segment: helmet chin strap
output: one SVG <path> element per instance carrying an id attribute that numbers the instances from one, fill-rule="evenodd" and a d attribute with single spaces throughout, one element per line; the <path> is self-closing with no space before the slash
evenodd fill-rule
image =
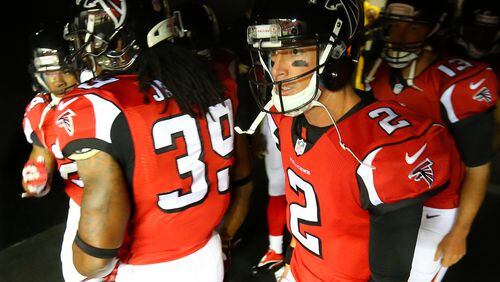
<path id="1" fill-rule="evenodd" d="M 406 80 L 408 86 L 417 90 L 421 92 L 423 92 L 423 89 L 414 84 L 414 81 L 416 69 L 417 60 L 413 60 L 410 66 L 410 71 L 407 79 Z"/>
<path id="2" fill-rule="evenodd" d="M 321 94 L 321 90 L 319 88 L 317 84 L 318 76 L 316 71 L 311 78 L 307 87 L 304 89 L 292 95 L 284 96 L 277 94 L 275 89 L 273 88 L 271 92 L 271 100 L 278 111 L 284 112 L 288 110 L 286 108 L 295 109 L 284 113 L 284 115 L 294 117 L 299 115 L 311 108 L 311 103 L 306 103 L 309 101 L 313 101 L 318 99 Z M 284 110 L 281 106 L 281 100 L 283 102 Z"/>
<path id="3" fill-rule="evenodd" d="M 248 130 L 243 130 L 238 126 L 237 126 L 234 128 L 237 133 L 240 134 L 247 134 L 251 135 L 255 132 L 257 128 L 265 117 L 266 113 L 265 111 L 261 111 L 252 123 Z M 273 101 L 271 100 L 265 105 L 264 109 L 267 110 L 269 110 L 273 105 Z"/>
<path id="4" fill-rule="evenodd" d="M 363 165 L 368 167 L 373 170 L 377 169 L 376 168 L 376 167 L 365 163 L 361 161 L 347 145 L 343 142 L 341 134 L 335 120 L 334 119 L 327 108 L 320 102 L 316 100 L 315 100 L 311 102 L 312 107 L 320 107 L 324 109 L 328 115 L 328 116 L 333 124 L 338 136 L 339 141 L 339 145 L 344 151 L 348 151 L 360 165 Z"/>

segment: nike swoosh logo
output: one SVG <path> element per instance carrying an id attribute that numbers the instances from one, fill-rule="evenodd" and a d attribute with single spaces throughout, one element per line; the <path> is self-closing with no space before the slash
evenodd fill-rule
<path id="1" fill-rule="evenodd" d="M 406 153 L 405 158 L 406 162 L 411 165 L 412 164 L 418 159 L 425 149 L 427 144 L 424 144 L 413 156 L 409 156 L 408 153 Z"/>
<path id="2" fill-rule="evenodd" d="M 485 80 L 484 78 L 479 81 L 480 82 L 475 83 L 471 82 L 469 86 L 471 90 L 476 90 Z"/>
<path id="3" fill-rule="evenodd" d="M 426 218 L 428 219 L 433 218 L 440 216 L 441 215 L 432 215 L 426 214 Z"/>
<path id="4" fill-rule="evenodd" d="M 60 101 L 58 105 L 58 109 L 59 111 L 65 109 L 68 105 L 72 103 L 79 98 L 77 97 L 71 99 L 66 102 L 62 101 Z"/>

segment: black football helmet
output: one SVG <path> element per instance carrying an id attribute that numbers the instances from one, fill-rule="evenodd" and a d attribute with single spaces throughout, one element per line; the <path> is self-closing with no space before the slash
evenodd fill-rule
<path id="1" fill-rule="evenodd" d="M 74 18 L 65 28 L 65 39 L 72 41 L 74 46 L 74 51 L 71 57 L 72 60 L 82 59 L 87 64 L 87 68 L 95 70 L 97 65 L 105 70 L 116 71 L 128 70 L 136 60 L 141 48 L 149 48 L 162 41 L 172 38 L 175 32 L 172 18 L 168 17 L 170 12 L 167 0 L 77 0 L 74 9 Z"/>
<path id="2" fill-rule="evenodd" d="M 66 59 L 69 53 L 69 47 L 63 38 L 63 25 L 58 23 L 53 24 L 43 24 L 41 28 L 30 37 L 32 52 L 31 62 L 28 68 L 33 81 L 33 90 L 37 92 L 49 93 L 50 91 L 44 77 L 44 73 L 56 71 L 73 72 L 77 69 L 75 65 L 66 61 Z"/>
<path id="3" fill-rule="evenodd" d="M 215 14 L 209 5 L 198 2 L 188 1 L 177 7 L 173 13 L 178 30 L 177 31 L 177 37 L 175 41 L 185 46 L 189 49 L 200 55 L 209 56 L 212 49 L 216 47 L 219 42 L 220 36 L 219 25 Z"/>
<path id="4" fill-rule="evenodd" d="M 275 0 L 265 2 L 255 10 L 254 25 L 248 27 L 247 34 L 247 41 L 251 50 L 252 62 L 252 67 L 249 72 L 252 91 L 259 107 L 265 112 L 285 114 L 291 116 L 295 116 L 309 109 L 313 101 L 319 98 L 320 94 L 319 86 L 334 91 L 344 87 L 350 80 L 359 55 L 364 18 L 362 0 L 299 0 L 285 1 Z M 306 46 L 315 46 L 317 59 L 315 68 L 298 76 L 274 82 L 271 72 L 270 54 L 278 50 L 300 48 Z M 303 90 L 298 93 L 287 96 L 282 95 L 282 85 L 312 75 L 309 85 Z M 276 111 L 269 109 L 274 104 Z"/>
<path id="5" fill-rule="evenodd" d="M 458 38 L 457 43 L 464 48 L 468 56 L 474 59 L 480 59 L 500 53 L 500 9 L 498 3 L 495 4 L 496 1 L 486 0 L 465 0 L 463 3 L 461 16 L 459 20 L 458 29 Z"/>
<path id="6" fill-rule="evenodd" d="M 384 9 L 381 13 L 380 18 L 382 26 L 381 31 L 381 39 L 384 43 L 384 49 L 382 53 L 382 58 L 388 62 L 388 64 L 395 68 L 403 68 L 409 65 L 413 60 L 417 59 L 424 47 L 433 45 L 440 37 L 443 33 L 445 24 L 450 17 L 450 5 L 444 0 L 388 0 Z M 404 27 L 404 32 L 399 32 L 398 35 L 406 34 L 408 32 L 412 32 L 412 28 L 422 26 L 428 27 L 428 33 L 420 40 L 416 40 L 412 42 L 404 42 L 403 38 L 391 38 L 391 30 Z"/>

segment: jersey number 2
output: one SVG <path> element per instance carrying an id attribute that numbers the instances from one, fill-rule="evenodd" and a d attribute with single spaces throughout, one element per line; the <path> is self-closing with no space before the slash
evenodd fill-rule
<path id="1" fill-rule="evenodd" d="M 206 166 L 203 160 L 203 146 L 199 131 L 199 125 L 196 119 L 187 114 L 183 114 L 158 121 L 154 124 L 152 132 L 154 144 L 155 152 L 159 154 L 177 149 L 176 138 L 183 137 L 186 145 L 186 154 L 177 158 L 177 167 L 179 176 L 184 179 L 189 177 L 193 178 L 189 193 L 182 194 L 181 189 L 158 195 L 158 205 L 164 212 L 177 212 L 199 204 L 205 199 L 208 193 L 208 182 L 206 176 Z M 223 103 L 210 107 L 206 117 L 207 121 L 212 149 L 219 155 L 226 158 L 230 156 L 233 150 L 233 140 L 234 136 L 233 129 L 232 105 L 229 99 Z M 229 167 L 217 172 L 218 186 L 218 191 L 223 194 L 229 187 Z M 223 121 L 228 120 L 229 134 L 224 137 L 223 126 Z"/>
<path id="2" fill-rule="evenodd" d="M 368 115 L 371 117 L 369 118 L 375 119 L 379 117 L 383 114 L 387 115 L 383 119 L 379 121 L 379 124 L 384 131 L 388 134 L 390 135 L 395 131 L 400 128 L 406 127 L 411 125 L 408 121 L 403 119 L 401 120 L 395 121 L 399 116 L 392 109 L 387 107 L 382 107 L 384 108 L 379 108 L 371 111 Z"/>
<path id="3" fill-rule="evenodd" d="M 299 224 L 303 224 L 313 226 L 321 226 L 320 220 L 319 207 L 316 195 L 312 185 L 299 177 L 293 170 L 288 169 L 287 174 L 290 186 L 295 194 L 303 193 L 305 201 L 305 205 L 301 205 L 293 202 L 289 207 L 290 211 L 290 228 L 293 235 L 301 245 L 305 247 L 309 251 L 318 256 L 322 257 L 321 246 L 321 240 L 317 237 L 307 232 L 301 233 Z"/>

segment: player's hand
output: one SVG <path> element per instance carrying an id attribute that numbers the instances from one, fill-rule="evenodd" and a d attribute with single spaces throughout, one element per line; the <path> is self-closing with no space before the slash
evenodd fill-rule
<path id="1" fill-rule="evenodd" d="M 286 282 L 291 280 L 287 279 L 287 276 L 290 271 L 290 265 L 286 264 L 287 265 L 284 265 L 275 272 L 274 275 L 276 279 L 277 282 Z"/>
<path id="2" fill-rule="evenodd" d="M 23 176 L 22 185 L 25 191 L 21 196 L 22 198 L 35 197 L 42 197 L 46 195 L 50 190 L 50 186 L 48 184 L 48 175 L 47 170 L 45 164 L 44 158 L 40 156 L 36 161 L 30 160 L 26 163 L 22 171 L 22 178 Z"/>
<path id="3" fill-rule="evenodd" d="M 224 269 L 224 273 L 227 273 L 229 270 L 231 263 L 231 249 L 232 245 L 231 240 L 230 238 L 221 238 L 222 250 L 223 259 Z"/>
<path id="4" fill-rule="evenodd" d="M 443 267 L 449 267 L 458 262 L 466 253 L 466 243 L 467 233 L 459 230 L 451 230 L 442 240 L 438 246 L 434 259 L 436 261 L 441 258 L 441 263 Z"/>

